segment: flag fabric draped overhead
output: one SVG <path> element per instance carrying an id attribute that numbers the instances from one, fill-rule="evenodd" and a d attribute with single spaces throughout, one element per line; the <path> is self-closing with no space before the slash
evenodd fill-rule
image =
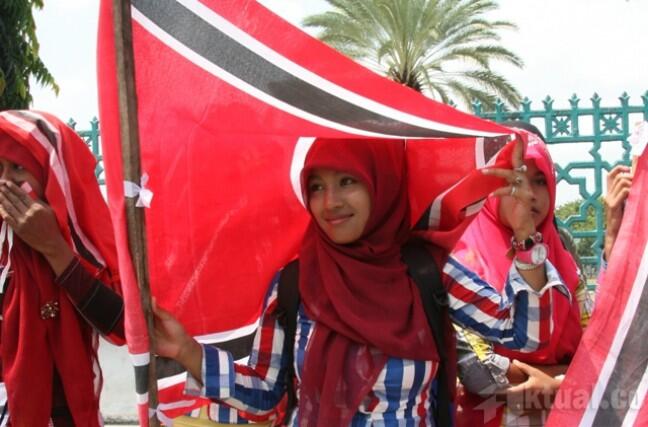
<path id="1" fill-rule="evenodd" d="M 547 427 L 570 426 L 604 426 L 615 427 L 648 426 L 648 406 L 646 398 L 648 386 L 648 202 L 645 195 L 648 190 L 648 152 L 644 151 L 638 162 L 630 194 L 625 209 L 623 223 L 610 258 L 604 280 L 597 293 L 595 310 L 557 396 L 547 422 Z"/>
<path id="2" fill-rule="evenodd" d="M 307 152 L 315 137 L 407 139 L 413 224 L 421 218 L 434 230 L 429 237 L 443 246 L 451 246 L 484 197 L 500 183 L 498 179 L 484 176 L 476 170 L 488 164 L 505 165 L 510 155 L 509 130 L 431 100 L 410 89 L 375 74 L 299 30 L 255 2 L 246 0 L 132 0 L 132 23 L 142 172 L 148 177 L 137 184 L 153 193 L 146 215 L 151 290 L 159 305 L 173 312 L 198 340 L 233 348 L 246 347 L 257 326 L 264 294 L 275 272 L 295 256 L 308 220 L 297 189 L 298 175 Z M 121 161 L 111 1 L 102 0 L 98 49 L 101 128 L 109 202 L 114 221 L 127 310 L 126 331 L 135 371 L 141 422 L 145 424 L 148 410 L 145 380 L 141 380 L 148 362 L 148 339 L 128 250 L 124 213 L 124 186 Z M 159 379 L 161 409 L 174 416 L 201 403 L 194 398 L 172 395 L 183 387 L 184 373 Z"/>

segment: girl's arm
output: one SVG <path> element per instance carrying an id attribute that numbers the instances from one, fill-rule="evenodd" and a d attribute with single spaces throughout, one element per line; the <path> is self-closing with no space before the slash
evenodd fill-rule
<path id="1" fill-rule="evenodd" d="M 551 302 L 553 298 L 571 298 L 569 291 L 563 283 L 554 267 L 546 260 L 545 265 L 547 278 L 546 283 L 540 290 L 536 290 L 525 281 L 513 264 L 508 276 L 505 289 L 501 294 L 471 271 L 455 258 L 451 256 L 443 269 L 442 278 L 449 295 L 449 312 L 455 322 L 474 331 L 479 335 L 490 341 L 497 342 L 509 348 L 528 352 L 537 350 L 548 343 L 552 331 L 551 316 Z"/>
<path id="2" fill-rule="evenodd" d="M 276 317 L 277 301 L 277 290 L 280 274 L 276 274 L 269 293 L 266 297 L 265 308 L 254 341 L 253 347 L 247 365 L 235 363 L 230 353 L 210 345 L 202 345 L 188 335 L 180 323 L 169 313 L 154 305 L 155 321 L 156 353 L 161 356 L 172 358 L 182 364 L 189 373 L 186 389 L 187 393 L 207 397 L 223 403 L 237 410 L 256 415 L 272 414 L 285 393 L 286 387 L 285 377 L 288 363 L 288 352 L 293 350 L 284 348 L 284 332 Z"/>

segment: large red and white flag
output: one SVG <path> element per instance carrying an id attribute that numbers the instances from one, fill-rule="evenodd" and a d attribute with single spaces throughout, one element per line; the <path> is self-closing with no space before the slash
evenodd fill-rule
<path id="1" fill-rule="evenodd" d="M 598 291 L 594 313 L 557 396 L 547 423 L 547 427 L 578 426 L 583 427 L 598 426 L 615 427 L 648 426 L 648 402 L 646 398 L 648 387 L 648 198 L 648 150 L 638 160 L 630 194 L 626 204 L 623 223 L 610 258 L 604 280 Z"/>
<path id="2" fill-rule="evenodd" d="M 412 223 L 423 217 L 436 232 L 431 235 L 439 244 L 450 247 L 483 198 L 499 184 L 497 179 L 484 176 L 476 170 L 488 164 L 506 164 L 511 145 L 501 150 L 511 131 L 435 102 L 410 89 L 376 75 L 289 24 L 252 0 L 132 0 L 132 20 L 142 171 L 149 177 L 146 186 L 154 194 L 146 215 L 151 290 L 160 305 L 172 311 L 198 340 L 236 348 L 255 332 L 266 288 L 277 270 L 295 256 L 308 220 L 297 187 L 299 171 L 313 138 L 408 138 Z M 126 332 L 137 375 L 137 389 L 143 425 L 148 415 L 145 381 L 140 380 L 148 362 L 148 340 L 128 251 L 126 234 L 111 1 L 102 0 L 98 54 L 102 135 L 109 199 L 116 231 L 127 312 Z M 201 403 L 194 398 L 169 396 L 169 391 L 182 389 L 184 378 L 182 373 L 159 380 L 161 408 L 173 416 Z"/>

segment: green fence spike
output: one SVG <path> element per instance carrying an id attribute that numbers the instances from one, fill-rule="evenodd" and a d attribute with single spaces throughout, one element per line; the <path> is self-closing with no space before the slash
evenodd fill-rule
<path id="1" fill-rule="evenodd" d="M 571 98 L 569 100 L 570 106 L 573 108 L 577 108 L 580 101 L 580 98 L 575 94 L 573 94 Z"/>
<path id="2" fill-rule="evenodd" d="M 476 99 L 472 102 L 472 108 L 475 115 L 480 116 L 481 116 L 482 112 L 482 104 L 480 100 Z"/>
<path id="3" fill-rule="evenodd" d="M 599 95 L 595 92 L 591 99 L 592 103 L 595 108 L 599 108 L 600 106 L 601 99 Z"/>

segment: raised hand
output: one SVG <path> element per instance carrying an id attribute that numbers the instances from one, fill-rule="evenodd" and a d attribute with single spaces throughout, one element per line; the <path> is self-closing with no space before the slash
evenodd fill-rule
<path id="1" fill-rule="evenodd" d="M 33 200 L 22 188 L 10 181 L 0 181 L 0 216 L 13 230 L 18 238 L 36 251 L 41 253 L 48 261 L 57 276 L 61 274 L 73 259 L 74 255 L 70 247 L 63 237 L 53 210 L 43 200 Z"/>
<path id="2" fill-rule="evenodd" d="M 611 253 L 623 220 L 625 202 L 630 192 L 633 177 L 630 167 L 622 165 L 617 165 L 611 170 L 607 176 L 607 190 L 604 200 L 606 211 L 606 231 L 604 245 L 604 256 L 607 261 Z"/>
<path id="3" fill-rule="evenodd" d="M 491 194 L 498 197 L 512 197 L 514 201 L 511 206 L 511 215 L 507 215 L 509 224 L 515 235 L 516 239 L 521 240 L 525 239 L 535 232 L 535 226 L 531 208 L 534 195 L 530 185 L 529 180 L 526 174 L 527 167 L 524 162 L 524 146 L 522 140 L 518 140 L 512 153 L 512 161 L 513 169 L 491 168 L 481 170 L 486 175 L 496 176 L 505 179 L 508 184 L 501 187 Z"/>

